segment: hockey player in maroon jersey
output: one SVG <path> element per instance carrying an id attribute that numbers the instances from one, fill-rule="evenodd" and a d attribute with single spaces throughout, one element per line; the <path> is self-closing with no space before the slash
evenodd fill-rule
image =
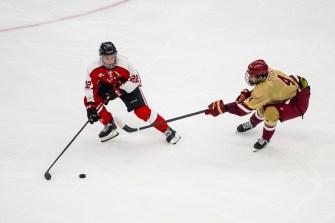
<path id="1" fill-rule="evenodd" d="M 255 110 L 249 121 L 238 126 L 237 128 L 237 132 L 245 132 L 254 128 L 260 123 L 264 121 L 262 137 L 258 139 L 254 146 L 257 150 L 262 149 L 268 145 L 275 131 L 278 120 L 282 122 L 304 115 L 308 108 L 310 95 L 310 87 L 307 82 L 303 77 L 290 75 L 290 77 L 280 71 L 269 68 L 264 60 L 256 60 L 249 65 L 245 75 L 246 82 L 251 86 L 255 86 L 253 90 L 244 89 L 237 98 L 235 102 L 224 104 L 222 100 L 219 100 L 210 104 L 208 110 L 204 113 L 207 115 L 211 115 L 215 117 L 226 112 L 228 112 L 239 116 L 243 116 L 248 114 Z"/>
<path id="2" fill-rule="evenodd" d="M 100 132 L 99 137 L 102 142 L 109 140 L 120 134 L 117 131 L 117 127 L 114 122 L 112 114 L 108 111 L 104 105 L 97 110 L 98 105 L 103 103 L 108 96 L 109 98 L 105 105 L 111 100 L 119 98 L 123 101 L 127 108 L 128 112 L 134 111 L 135 115 L 139 118 L 151 124 L 165 121 L 161 116 L 149 108 L 141 90 L 141 81 L 138 73 L 131 62 L 126 58 L 118 54 L 113 42 L 103 42 L 100 47 L 99 50 L 100 59 L 95 62 L 88 67 L 85 88 L 85 96 L 84 101 L 87 111 L 87 115 L 90 123 L 92 124 L 99 120 L 104 126 L 103 130 Z M 155 126 L 155 128 L 165 134 L 167 143 L 176 144 L 181 138 L 175 131 L 166 124 Z"/>

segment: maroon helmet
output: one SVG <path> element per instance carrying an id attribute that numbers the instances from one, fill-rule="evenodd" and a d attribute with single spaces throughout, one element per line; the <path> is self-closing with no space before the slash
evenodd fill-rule
<path id="1" fill-rule="evenodd" d="M 264 60 L 263 60 L 260 59 L 253 62 L 248 65 L 248 68 L 245 74 L 245 78 L 247 83 L 252 86 L 253 86 L 259 83 L 260 82 L 267 76 L 268 72 L 268 66 Z M 250 80 L 250 79 L 254 79 L 255 80 Z"/>

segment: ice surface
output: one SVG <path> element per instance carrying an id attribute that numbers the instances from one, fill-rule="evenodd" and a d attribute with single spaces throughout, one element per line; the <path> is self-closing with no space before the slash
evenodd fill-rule
<path id="1" fill-rule="evenodd" d="M 335 223 L 335 130 L 333 90 L 335 69 L 335 2 L 330 0 L 310 1 L 297 0 L 289 1 L 261 0 L 159 1 L 151 0 L 109 1 L 105 0 L 39 1 L 0 0 L 0 9 L 0 223 L 114 222 L 173 223 L 217 222 L 244 223 Z M 313 87 L 310 108 L 304 118 L 278 124 L 276 133 L 267 149 L 253 154 L 252 146 L 261 133 L 261 127 L 242 135 L 235 134 L 236 126 L 248 119 L 226 114 L 216 118 L 200 115 L 170 123 L 182 136 L 182 140 L 175 146 L 166 143 L 163 135 L 153 128 L 134 133 L 120 132 L 120 136 L 102 145 L 97 136 L 102 128 L 101 124 L 88 125 L 50 171 L 53 179 L 45 181 L 43 174 L 87 120 L 83 102 L 86 66 L 96 59 L 100 42 L 112 40 L 121 54 L 129 58 L 140 72 L 145 96 L 151 108 L 167 119 L 205 109 L 210 102 L 220 99 L 230 103 L 246 85 L 244 75 L 246 67 L 252 60 L 263 58 L 273 67 L 289 74 L 303 74 Z M 108 109 L 134 127 L 148 125 L 129 113 L 119 100 L 108 104 Z M 78 178 L 80 173 L 86 173 L 86 179 Z"/>

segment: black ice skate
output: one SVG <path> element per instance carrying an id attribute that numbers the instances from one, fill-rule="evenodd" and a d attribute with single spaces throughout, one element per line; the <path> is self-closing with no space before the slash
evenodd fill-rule
<path id="1" fill-rule="evenodd" d="M 99 137 L 101 140 L 101 142 L 105 142 L 119 135 L 118 131 L 116 131 L 117 127 L 115 124 L 113 119 L 111 119 L 109 123 L 106 125 L 105 125 L 104 129 L 100 132 Z"/>
<path id="2" fill-rule="evenodd" d="M 240 124 L 237 128 L 237 132 L 245 132 L 251 130 L 253 127 L 254 129 L 254 127 L 250 121 L 247 122 L 242 124 Z"/>
<path id="3" fill-rule="evenodd" d="M 269 141 L 266 140 L 262 138 L 259 138 L 255 144 L 254 143 L 254 148 L 257 150 L 253 152 L 255 152 L 264 148 L 268 145 Z"/>
<path id="4" fill-rule="evenodd" d="M 181 139 L 181 136 L 178 135 L 176 131 L 175 131 L 169 127 L 168 128 L 165 132 L 166 140 L 168 143 L 175 144 Z"/>

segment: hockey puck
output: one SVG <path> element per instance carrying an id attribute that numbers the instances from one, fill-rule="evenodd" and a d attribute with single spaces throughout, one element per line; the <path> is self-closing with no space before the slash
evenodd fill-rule
<path id="1" fill-rule="evenodd" d="M 85 174 L 81 174 L 80 173 L 79 178 L 86 178 L 86 175 Z"/>

